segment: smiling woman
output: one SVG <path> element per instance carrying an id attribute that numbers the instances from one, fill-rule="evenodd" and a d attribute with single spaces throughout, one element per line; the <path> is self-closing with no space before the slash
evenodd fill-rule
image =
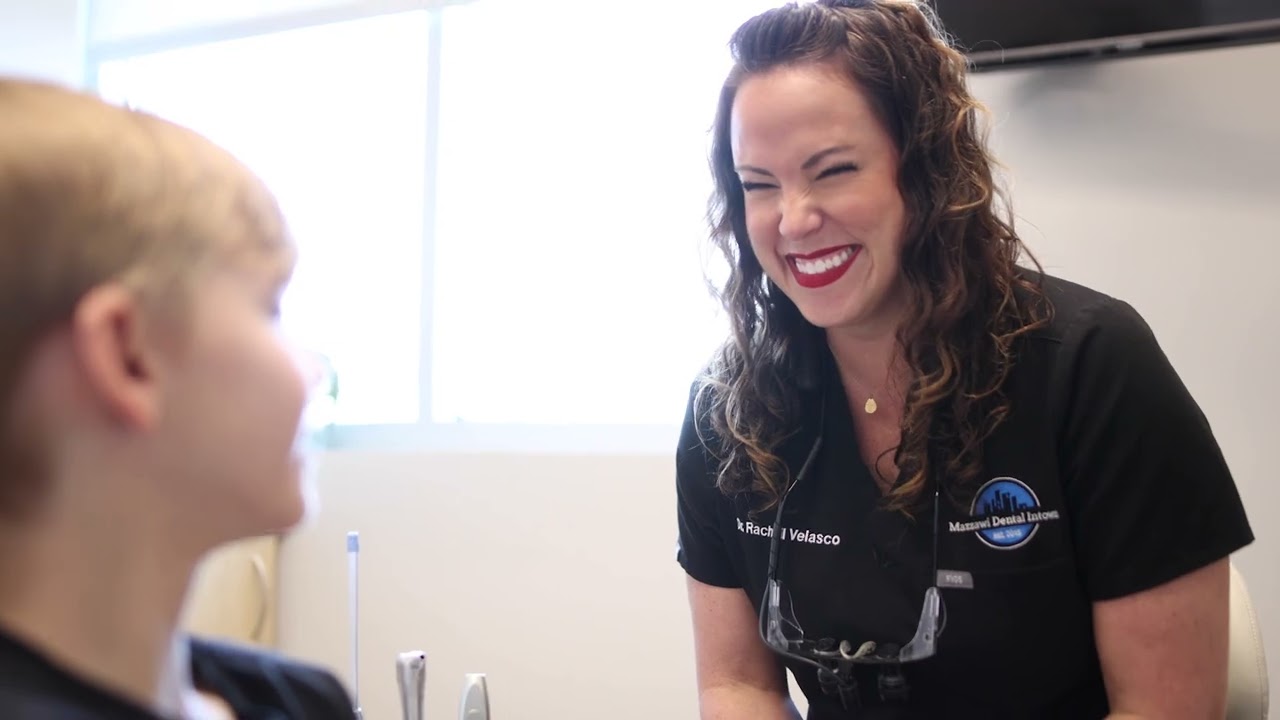
<path id="1" fill-rule="evenodd" d="M 1233 479 L 1206 421 L 1142 318 L 1125 302 L 1038 271 L 1002 207 L 963 59 L 924 4 L 905 0 L 822 0 L 784 5 L 746 21 L 731 38 L 735 62 L 721 91 L 713 139 L 713 238 L 730 267 L 720 295 L 733 332 L 692 386 L 677 455 L 678 559 L 688 574 L 703 717 L 790 717 L 783 668 L 791 670 L 809 702 L 809 719 L 941 717 L 1220 717 L 1225 703 L 1228 555 L 1254 540 Z"/>
<path id="2" fill-rule="evenodd" d="M 745 219 L 752 250 L 770 281 L 786 292 L 809 323 L 826 328 L 845 326 L 892 326 L 893 317 L 881 317 L 903 301 L 904 287 L 898 282 L 906 216 L 904 199 L 897 189 L 899 156 L 892 138 L 878 120 L 867 98 L 833 66 L 808 65 L 783 68 L 746 79 L 738 90 L 731 126 L 731 143 L 745 198 Z"/>

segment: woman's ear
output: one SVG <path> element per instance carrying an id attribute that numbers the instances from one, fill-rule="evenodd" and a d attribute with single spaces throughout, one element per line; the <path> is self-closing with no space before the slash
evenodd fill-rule
<path id="1" fill-rule="evenodd" d="M 146 429 L 156 426 L 161 412 L 159 376 L 161 347 L 155 320 L 135 293 L 118 284 L 98 286 L 85 295 L 78 304 L 72 318 L 71 339 L 75 362 L 83 376 L 85 388 L 108 416 L 134 429 Z"/>

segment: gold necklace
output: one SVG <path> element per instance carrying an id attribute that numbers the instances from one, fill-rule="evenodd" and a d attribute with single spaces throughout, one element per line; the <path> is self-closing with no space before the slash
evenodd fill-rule
<path id="1" fill-rule="evenodd" d="M 878 403 L 872 394 L 868 393 L 867 398 L 863 406 L 864 412 L 869 415 L 875 414 L 878 409 Z M 887 393 L 890 380 L 886 377 L 885 387 Z M 849 382 L 845 381 L 846 387 L 849 387 Z"/>

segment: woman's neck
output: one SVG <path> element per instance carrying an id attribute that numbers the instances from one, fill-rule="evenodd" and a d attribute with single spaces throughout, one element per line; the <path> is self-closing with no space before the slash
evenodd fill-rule
<path id="1" fill-rule="evenodd" d="M 166 518 L 148 515 L 121 497 L 112 501 L 97 497 L 108 505 L 71 501 L 51 504 L 45 511 L 18 524 L 0 525 L 0 569 L 6 581 L 0 586 L 0 624 L 67 671 L 135 703 L 170 716 L 177 713 L 176 703 L 189 686 L 189 666 L 183 663 L 184 646 L 177 630 L 189 579 L 200 554 L 174 541 L 173 532 L 165 532 Z"/>
<path id="2" fill-rule="evenodd" d="M 827 331 L 827 341 L 842 381 L 847 392 L 864 400 L 868 397 L 875 397 L 878 402 L 902 399 L 907 369 L 895 331 L 887 329 L 876 333 L 856 333 L 839 330 Z"/>

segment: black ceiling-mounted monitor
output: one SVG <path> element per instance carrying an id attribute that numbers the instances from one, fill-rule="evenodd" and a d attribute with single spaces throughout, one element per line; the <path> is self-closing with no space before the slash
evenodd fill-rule
<path id="1" fill-rule="evenodd" d="M 930 0 L 946 30 L 967 53 L 975 69 L 981 71 L 1035 65 L 1275 41 L 1280 41 L 1280 0 Z"/>

